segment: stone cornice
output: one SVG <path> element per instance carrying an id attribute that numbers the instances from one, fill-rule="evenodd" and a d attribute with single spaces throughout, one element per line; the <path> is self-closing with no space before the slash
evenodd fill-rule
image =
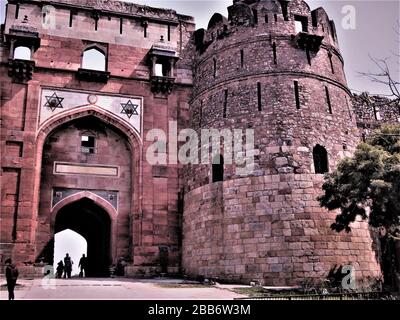
<path id="1" fill-rule="evenodd" d="M 178 14 L 175 10 L 158 8 L 121 1 L 111 0 L 51 0 L 47 1 L 33 0 L 9 0 L 9 3 L 29 3 L 39 5 L 52 5 L 55 7 L 65 7 L 80 10 L 95 10 L 109 14 L 154 20 L 178 24 L 181 22 L 194 24 L 194 18 L 190 16 Z"/>

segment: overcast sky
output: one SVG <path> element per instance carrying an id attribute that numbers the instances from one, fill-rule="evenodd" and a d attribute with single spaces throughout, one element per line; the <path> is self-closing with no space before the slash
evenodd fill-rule
<path id="1" fill-rule="evenodd" d="M 347 78 L 349 86 L 354 92 L 367 91 L 373 94 L 384 94 L 389 92 L 386 87 L 372 82 L 364 77 L 360 76 L 358 72 L 377 71 L 369 57 L 382 58 L 390 57 L 390 67 L 394 76 L 400 80 L 399 59 L 393 55 L 400 52 L 400 39 L 398 34 L 400 15 L 400 0 L 354 0 L 350 1 L 334 0 L 307 0 L 312 10 L 322 5 L 330 17 L 335 21 L 341 50 L 344 57 Z M 135 0 L 129 1 L 156 7 L 161 7 L 174 9 L 179 13 L 190 15 L 195 17 L 197 28 L 206 27 L 213 13 L 218 12 L 227 16 L 227 7 L 232 4 L 232 0 L 201 1 L 197 0 Z M 348 5 L 354 6 L 356 17 L 354 29 L 343 29 L 342 22 L 344 15 L 341 10 Z M 4 8 L 5 0 L 0 0 L 2 3 L 1 22 L 4 18 Z"/>

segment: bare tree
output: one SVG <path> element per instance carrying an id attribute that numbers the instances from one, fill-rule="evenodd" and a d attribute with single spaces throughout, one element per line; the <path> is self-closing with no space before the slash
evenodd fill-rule
<path id="1" fill-rule="evenodd" d="M 386 85 L 390 89 L 391 94 L 387 95 L 395 100 L 400 102 L 400 74 L 399 70 L 390 70 L 389 63 L 390 57 L 380 59 L 376 58 L 370 56 L 370 58 L 377 68 L 377 72 L 361 72 L 360 74 L 367 77 L 373 82 Z M 400 21 L 397 21 L 397 25 L 394 29 L 397 36 L 397 42 L 400 48 Z M 392 54 L 396 60 L 397 58 L 397 66 L 400 67 L 400 55 L 398 51 Z"/>

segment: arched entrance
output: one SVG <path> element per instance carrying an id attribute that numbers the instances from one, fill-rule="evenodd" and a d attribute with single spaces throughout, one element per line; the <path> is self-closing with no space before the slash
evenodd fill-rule
<path id="1" fill-rule="evenodd" d="M 87 253 L 88 263 L 87 276 L 94 277 L 104 277 L 109 275 L 109 268 L 111 264 L 111 220 L 109 214 L 92 200 L 88 198 L 83 198 L 79 200 L 66 205 L 59 210 L 56 216 L 54 229 L 54 233 L 56 234 L 67 229 L 73 230 L 85 238 L 87 242 Z M 74 261 L 74 268 L 77 268 L 79 261 Z"/>
<path id="2" fill-rule="evenodd" d="M 53 264 L 54 256 L 54 235 L 64 228 L 68 228 L 82 235 L 88 241 L 88 258 L 93 254 L 90 274 L 94 276 L 103 276 L 109 273 L 108 268 L 110 264 L 116 264 L 121 257 L 128 261 L 133 261 L 133 249 L 135 245 L 133 231 L 138 226 L 134 212 L 140 212 L 141 202 L 139 196 L 141 181 L 140 166 L 141 156 L 140 139 L 134 131 L 110 113 L 95 106 L 74 109 L 52 118 L 42 126 L 37 137 L 38 152 L 36 161 L 38 169 L 36 179 L 37 211 L 38 224 L 36 230 L 36 261 Z M 83 225 L 100 225 L 100 235 L 92 234 Z M 78 225 L 74 225 L 79 220 L 74 218 L 78 211 L 87 217 Z M 99 252 L 90 253 L 97 248 L 90 248 L 98 241 Z M 92 241 L 88 236 L 99 238 Z M 106 244 L 103 239 L 109 239 Z M 74 214 L 69 217 L 68 212 Z M 75 261 L 76 268 L 79 261 Z M 66 222 L 64 216 L 69 218 Z M 108 226 L 105 230 L 104 225 Z"/>
<path id="3" fill-rule="evenodd" d="M 75 262 L 79 262 L 83 254 L 87 255 L 87 243 L 86 239 L 76 232 L 70 229 L 66 229 L 62 231 L 55 234 L 54 239 L 54 258 L 53 263 L 54 273 L 56 274 L 59 262 L 64 260 L 67 252 L 71 258 Z M 72 270 L 71 275 L 74 276 L 80 275 L 79 263 L 74 263 Z"/>

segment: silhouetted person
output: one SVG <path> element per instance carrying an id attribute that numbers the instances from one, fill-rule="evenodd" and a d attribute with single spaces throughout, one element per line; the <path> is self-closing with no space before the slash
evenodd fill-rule
<path id="1" fill-rule="evenodd" d="M 56 277 L 58 278 L 62 278 L 64 271 L 64 264 L 62 260 L 59 261 L 61 262 L 58 262 L 56 270 Z"/>
<path id="2" fill-rule="evenodd" d="M 116 276 L 124 276 L 125 274 L 125 262 L 123 258 L 120 258 L 117 263 L 115 272 Z"/>
<path id="3" fill-rule="evenodd" d="M 81 270 L 79 275 L 80 277 L 84 277 L 85 276 L 86 278 L 87 261 L 87 257 L 83 254 L 79 262 L 78 269 L 80 266 L 80 270 Z"/>
<path id="4" fill-rule="evenodd" d="M 71 278 L 72 266 L 73 262 L 72 262 L 71 258 L 68 253 L 67 253 L 64 259 L 64 278 L 69 277 L 67 278 Z"/>
<path id="5" fill-rule="evenodd" d="M 6 265 L 6 277 L 7 285 L 9 296 L 9 300 L 13 300 L 15 299 L 14 295 L 14 291 L 19 273 L 18 270 L 14 264 L 13 266 L 11 259 L 8 259 L 5 261 Z"/>

